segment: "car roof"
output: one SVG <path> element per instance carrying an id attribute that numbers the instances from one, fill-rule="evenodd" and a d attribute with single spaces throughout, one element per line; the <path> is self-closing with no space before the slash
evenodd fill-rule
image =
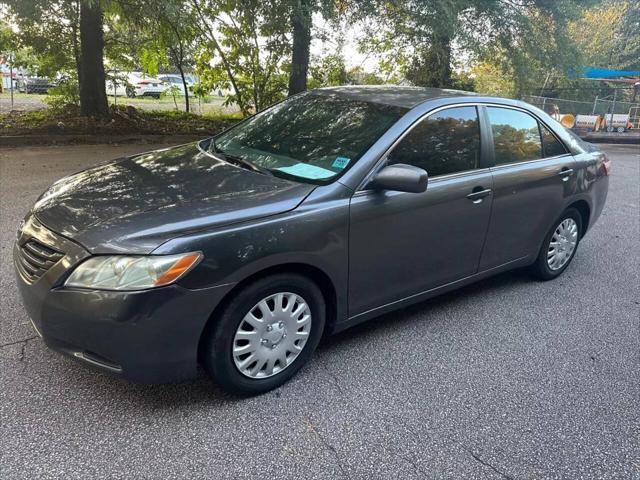
<path id="1" fill-rule="evenodd" d="M 366 85 L 362 86 L 346 86 L 328 87 L 312 90 L 316 94 L 335 94 L 357 100 L 382 104 L 410 109 L 426 101 L 438 98 L 457 97 L 478 96 L 475 93 L 458 90 L 435 88 L 404 86 L 380 85 Z"/>

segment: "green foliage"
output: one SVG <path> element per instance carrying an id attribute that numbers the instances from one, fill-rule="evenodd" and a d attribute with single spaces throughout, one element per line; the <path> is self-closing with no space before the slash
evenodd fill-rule
<path id="1" fill-rule="evenodd" d="M 503 61 L 495 66 L 506 73 L 513 72 L 514 94 L 520 94 L 531 89 L 535 85 L 543 83 L 550 68 L 563 73 L 577 58 L 566 33 L 566 22 L 578 14 L 580 6 L 592 4 L 592 0 L 581 1 L 575 0 L 528 0 L 515 2 L 500 0 L 370 0 L 366 17 L 375 16 L 376 20 L 368 23 L 367 34 L 361 45 L 362 49 L 382 56 L 387 65 L 397 65 L 397 73 L 417 85 L 445 87 L 472 86 L 470 82 L 456 77 L 455 70 L 468 68 L 470 63 L 491 61 L 498 56 Z M 465 58 L 464 64 L 457 64 L 456 58 Z M 509 55 L 501 55 L 508 50 Z"/>
<path id="2" fill-rule="evenodd" d="M 625 5 L 625 10 L 619 30 L 621 41 L 621 51 L 618 60 L 619 67 L 623 69 L 636 70 L 640 70 L 640 2 L 636 1 L 628 0 Z"/>
<path id="3" fill-rule="evenodd" d="M 359 67 L 348 69 L 339 38 L 336 50 L 310 59 L 308 87 L 350 84 L 377 84 L 406 81 L 418 85 L 448 87 L 504 96 L 517 96 L 546 93 L 582 83 L 568 78 L 567 71 L 585 65 L 640 70 L 640 1 L 631 0 L 364 0 L 356 2 L 341 0 L 122 0 L 86 0 L 99 2 L 104 14 L 105 61 L 109 76 L 125 71 L 142 70 L 154 76 L 163 71 L 196 71 L 202 82 L 191 91 L 203 100 L 213 89 L 229 93 L 225 102 L 238 106 L 244 114 L 260 110 L 286 96 L 290 72 L 301 65 L 292 65 L 292 19 L 316 20 L 321 16 L 331 26 L 343 22 L 365 26 L 359 49 L 364 53 L 376 55 L 380 61 L 374 74 Z M 15 64 L 40 75 L 53 76 L 61 74 L 77 78 L 79 48 L 79 0 L 0 0 L 8 13 L 0 22 L 0 51 L 15 51 Z M 53 90 L 47 101 L 56 112 L 78 103 L 77 82 L 69 82 Z M 177 108 L 176 91 L 169 93 Z M 18 26 L 15 32 L 8 24 Z"/>
<path id="4" fill-rule="evenodd" d="M 53 76 L 59 72 L 71 72 L 75 69 L 77 56 L 79 53 L 78 2 L 73 0 L 1 0 L 7 6 L 13 22 L 17 25 L 19 32 L 16 36 L 16 46 L 21 49 L 22 54 L 17 63 L 40 75 Z"/>
<path id="5" fill-rule="evenodd" d="M 640 2 L 628 0 L 607 0 L 591 9 L 586 10 L 579 19 L 570 24 L 569 31 L 572 38 L 582 53 L 583 59 L 586 65 L 606 68 L 640 70 Z"/>
<path id="6" fill-rule="evenodd" d="M 492 61 L 488 60 L 477 62 L 472 68 L 470 73 L 473 77 L 474 83 L 474 90 L 479 93 L 486 95 L 504 97 L 513 97 L 515 94 L 515 88 L 511 71 L 509 66 L 506 61 L 494 58 Z"/>
<path id="7" fill-rule="evenodd" d="M 205 40 L 197 58 L 196 70 L 204 87 L 208 89 L 231 90 L 228 101 L 237 104 L 243 112 L 258 111 L 283 98 L 286 94 L 288 75 L 284 68 L 290 54 L 291 46 L 287 36 L 289 25 L 283 19 L 289 16 L 289 3 L 284 1 L 266 2 L 259 0 L 247 0 L 240 2 L 229 0 L 192 0 L 198 16 L 197 24 Z"/>
<path id="8" fill-rule="evenodd" d="M 69 109 L 64 112 L 57 112 L 51 109 L 32 112 L 14 112 L 4 115 L 0 115 L 0 135 L 41 134 L 107 135 L 184 134 L 205 137 L 219 132 L 231 126 L 242 118 L 237 114 L 212 114 L 200 115 L 179 111 L 150 111 L 131 109 L 124 106 L 113 106 L 111 119 L 102 119 L 82 117 L 78 115 L 78 109 Z"/>
<path id="9" fill-rule="evenodd" d="M 166 50 L 160 42 L 155 42 L 151 41 L 144 45 L 141 49 L 139 60 L 143 71 L 152 76 L 156 76 L 161 67 L 165 67 L 168 63 Z"/>
<path id="10" fill-rule="evenodd" d="M 309 71 L 310 76 L 309 81 L 309 88 L 317 88 L 325 86 L 329 86 L 344 85 L 349 83 L 349 79 L 342 53 L 336 53 L 327 55 L 323 57 L 313 57 Z"/>
<path id="11" fill-rule="evenodd" d="M 79 88 L 77 80 L 72 78 L 69 78 L 53 88 L 49 89 L 47 96 L 45 97 L 45 101 L 53 112 L 58 114 L 73 111 L 77 112 L 80 106 Z"/>
<path id="12" fill-rule="evenodd" d="M 16 50 L 18 42 L 17 36 L 13 31 L 8 24 L 1 20 L 0 21 L 0 53 L 4 53 Z"/>

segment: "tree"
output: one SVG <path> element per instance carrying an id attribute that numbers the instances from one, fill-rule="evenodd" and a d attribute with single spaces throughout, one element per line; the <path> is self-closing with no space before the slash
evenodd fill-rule
<path id="1" fill-rule="evenodd" d="M 620 28 L 620 36 L 622 41 L 621 50 L 619 58 L 619 66 L 624 69 L 633 70 L 640 70 L 640 2 L 627 0 L 625 9 Z"/>
<path id="2" fill-rule="evenodd" d="M 103 15 L 100 3 L 83 0 L 80 3 L 80 18 L 79 22 L 80 38 L 80 57 L 77 69 L 79 86 L 80 109 L 81 115 L 96 117 L 107 117 L 109 113 L 105 87 L 106 83 L 104 64 Z"/>
<path id="3" fill-rule="evenodd" d="M 608 0 L 592 8 L 584 11 L 580 18 L 569 25 L 570 32 L 581 52 L 585 65 L 616 69 L 640 70 L 640 3 L 636 1 L 625 0 L 619 1 Z"/>
<path id="4" fill-rule="evenodd" d="M 515 88 L 512 74 L 507 64 L 506 69 L 502 67 L 506 62 L 503 60 L 493 59 L 488 59 L 477 62 L 471 69 L 471 74 L 474 79 L 474 90 L 480 93 L 488 95 L 504 97 L 513 97 L 515 93 Z"/>
<path id="5" fill-rule="evenodd" d="M 9 25 L 4 22 L 5 21 L 0 21 L 0 54 L 2 54 L 16 49 L 17 43 L 16 34 L 12 30 Z"/>
<path id="6" fill-rule="evenodd" d="M 240 2 L 229 0 L 191 0 L 199 20 L 197 24 L 201 34 L 205 40 L 205 44 L 198 57 L 198 73 L 204 85 L 209 88 L 227 89 L 230 84 L 233 93 L 227 100 L 237 104 L 243 112 L 258 111 L 285 96 L 287 86 L 284 65 L 291 51 L 291 47 L 288 37 L 288 24 L 281 20 L 286 17 L 290 7 L 284 2 L 269 3 L 258 0 L 247 0 Z"/>
<path id="7" fill-rule="evenodd" d="M 40 59 L 41 72 L 51 76 L 61 71 L 75 71 L 79 82 L 81 111 L 83 115 L 102 117 L 108 115 L 103 62 L 103 44 L 102 4 L 97 0 L 1 0 L 8 8 L 19 28 L 19 40 L 22 46 L 29 46 Z"/>
<path id="8" fill-rule="evenodd" d="M 335 86 L 349 84 L 349 79 L 346 67 L 342 53 L 338 49 L 337 53 L 326 55 L 323 57 L 314 57 L 313 62 L 310 67 L 310 78 L 309 83 L 312 88 L 317 88 L 325 86 Z"/>
<path id="9" fill-rule="evenodd" d="M 80 53 L 79 40 L 79 10 L 77 1 L 65 0 L 50 2 L 43 0 L 36 0 L 25 2 L 18 0 L 0 0 L 0 4 L 7 6 L 11 21 L 17 25 L 18 29 L 16 36 L 14 48 L 29 50 L 32 54 L 23 66 L 29 68 L 42 75 L 52 76 L 61 71 L 74 71 L 79 61 Z"/>
<path id="10" fill-rule="evenodd" d="M 170 66 L 178 70 L 181 77 L 185 98 L 185 111 L 190 112 L 190 93 L 185 71 L 187 66 L 194 63 L 195 44 L 201 31 L 195 26 L 199 20 L 189 0 L 150 0 L 142 1 L 128 0 L 120 2 L 123 20 L 119 17 L 119 24 L 126 25 L 123 29 L 138 37 L 140 44 L 131 55 L 138 59 L 145 71 L 153 75 L 157 74 L 159 69 Z"/>
<path id="11" fill-rule="evenodd" d="M 331 23 L 336 23 L 341 16 L 350 12 L 356 13 L 360 7 L 360 2 L 345 0 L 283 0 L 291 4 L 290 20 L 291 26 L 292 52 L 288 88 L 288 95 L 290 96 L 306 90 L 310 68 L 310 49 L 312 38 L 313 16 L 316 12 Z"/>
<path id="12" fill-rule="evenodd" d="M 547 18 L 551 19 L 547 33 L 553 41 L 563 37 L 562 28 L 583 2 L 575 0 L 561 0 L 553 2 L 546 0 L 523 0 L 517 1 L 495 0 L 371 0 L 364 16 L 375 20 L 369 22 L 363 48 L 398 59 L 405 77 L 416 85 L 439 87 L 450 87 L 455 85 L 456 57 L 471 58 L 482 55 L 495 48 L 508 48 L 512 51 L 525 50 L 531 55 L 533 44 L 526 35 L 534 30 L 534 23 Z"/>
<path id="13" fill-rule="evenodd" d="M 293 6 L 291 14 L 292 42 L 292 53 L 291 68 L 288 85 L 288 95 L 290 96 L 303 91 L 307 89 L 307 77 L 309 65 L 311 37 L 312 15 L 312 8 L 313 0 L 293 0 Z"/>

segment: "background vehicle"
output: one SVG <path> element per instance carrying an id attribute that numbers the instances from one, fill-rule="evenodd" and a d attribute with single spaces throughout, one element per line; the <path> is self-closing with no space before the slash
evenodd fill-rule
<path id="1" fill-rule="evenodd" d="M 382 314 L 511 269 L 528 266 L 543 281 L 559 277 L 570 264 L 581 240 L 600 215 L 607 196 L 610 165 L 606 155 L 582 141 L 542 111 L 518 101 L 478 96 L 448 90 L 393 87 L 338 87 L 308 92 L 278 103 L 211 139 L 105 163 L 58 181 L 39 198 L 20 229 L 14 252 L 19 288 L 34 325 L 49 346 L 82 361 L 133 380 L 151 382 L 172 381 L 194 375 L 199 362 L 226 390 L 251 395 L 275 388 L 293 376 L 310 357 L 323 334 L 339 331 Z"/>
<path id="2" fill-rule="evenodd" d="M 33 76 L 23 76 L 17 78 L 16 84 L 18 91 L 24 93 L 31 93 L 46 94 L 48 90 L 56 85 L 56 83 L 45 77 Z"/>
<path id="3" fill-rule="evenodd" d="M 185 94 L 184 85 L 181 76 L 177 74 L 163 74 L 156 77 L 161 81 L 167 86 L 165 90 L 166 93 L 169 94 L 169 89 L 174 86 L 175 89 L 175 94 L 184 96 Z M 195 83 L 188 78 L 186 78 L 188 88 L 191 88 Z"/>
<path id="4" fill-rule="evenodd" d="M 146 96 L 156 98 L 160 98 L 161 94 L 166 90 L 167 86 L 158 78 L 147 76 L 138 72 L 130 73 L 115 73 L 111 74 L 111 78 L 106 81 L 106 91 L 107 95 L 126 96 L 133 98 Z"/>

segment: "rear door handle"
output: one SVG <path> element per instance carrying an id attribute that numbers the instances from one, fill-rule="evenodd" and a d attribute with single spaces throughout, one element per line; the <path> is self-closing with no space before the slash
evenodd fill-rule
<path id="1" fill-rule="evenodd" d="M 465 196 L 475 204 L 481 203 L 483 198 L 491 194 L 493 190 L 489 189 L 482 189 L 482 187 L 476 187 L 473 192 Z"/>
<path id="2" fill-rule="evenodd" d="M 564 167 L 557 175 L 561 177 L 562 177 L 562 181 L 564 182 L 568 181 L 570 176 L 573 174 L 574 170 L 570 168 L 569 168 Z"/>

